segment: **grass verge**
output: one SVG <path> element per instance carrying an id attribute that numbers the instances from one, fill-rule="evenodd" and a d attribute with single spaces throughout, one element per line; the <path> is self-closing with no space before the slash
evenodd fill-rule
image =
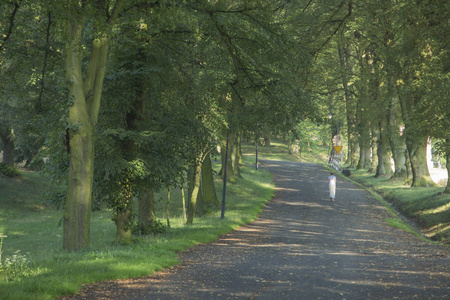
<path id="1" fill-rule="evenodd" d="M 389 204 L 387 207 L 391 206 L 402 215 L 416 224 L 421 232 L 420 236 L 424 236 L 433 241 L 437 241 L 444 244 L 450 244 L 450 195 L 446 194 L 442 194 L 443 188 L 439 187 L 421 187 L 413 188 L 406 184 L 404 179 L 391 179 L 387 177 L 381 177 L 375 178 L 373 174 L 363 170 L 351 169 L 351 178 L 357 182 L 381 195 Z M 409 225 L 400 220 L 388 219 L 386 223 L 410 232 L 414 231 Z"/>

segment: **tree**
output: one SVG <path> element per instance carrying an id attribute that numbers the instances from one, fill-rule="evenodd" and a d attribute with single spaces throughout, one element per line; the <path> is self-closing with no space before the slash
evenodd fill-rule
<path id="1" fill-rule="evenodd" d="M 356 126 L 356 102 L 353 95 L 352 88 L 349 84 L 349 81 L 351 81 L 352 69 L 354 65 L 350 60 L 350 51 L 349 46 L 344 38 L 343 32 L 344 28 L 343 27 L 341 35 L 338 39 L 338 49 L 342 86 L 344 94 L 346 112 L 348 147 L 347 163 L 349 167 L 353 167 L 357 165 L 358 142 L 357 144 L 358 133 Z"/>
<path id="2" fill-rule="evenodd" d="M 44 4 L 39 2 L 17 1 L 7 1 L 0 4 L 1 15 L 0 20 L 6 20 L 5 24 L 0 21 L 0 31 L 5 33 L 0 44 L 0 121 L 5 153 L 4 157 L 11 166 L 14 162 L 26 162 L 25 166 L 30 167 L 31 162 L 36 162 L 33 167 L 39 167 L 39 159 L 35 158 L 38 152 L 42 147 L 52 124 L 59 118 L 58 111 L 60 104 L 59 85 L 56 79 L 58 72 L 55 65 L 60 66 L 61 55 L 56 51 L 60 45 L 55 39 L 55 32 L 53 16 Z"/>
<path id="3" fill-rule="evenodd" d="M 0 42 L 0 75 L 2 79 L 2 83 L 0 83 L 0 97 L 5 98 L 4 92 L 5 86 L 5 72 L 8 71 L 10 63 L 5 55 L 8 48 L 8 42 L 15 28 L 16 17 L 20 7 L 20 1 L 15 3 L 6 3 L 1 5 L 2 13 L 2 17 L 8 21 L 4 23 L 0 21 L 0 32 L 4 32 Z M 12 167 L 14 164 L 14 132 L 12 127 L 10 118 L 8 118 L 7 114 L 3 115 L 6 110 L 6 101 L 2 99 L 0 103 L 1 107 L 2 115 L 0 115 L 0 137 L 3 153 L 3 157 L 2 162 L 7 165 Z"/>
<path id="4" fill-rule="evenodd" d="M 446 159 L 447 172 L 450 172 L 450 152 L 449 117 L 450 113 L 448 103 L 450 95 L 450 54 L 448 42 L 450 35 L 448 19 L 448 12 L 450 8 L 450 4 L 446 2 L 436 1 L 419 1 L 419 10 L 423 23 L 423 39 L 421 44 L 422 56 L 422 67 L 418 76 L 420 89 L 424 91 L 422 100 L 417 110 L 417 118 L 420 123 L 418 131 L 423 132 L 428 132 L 433 139 L 436 139 L 437 143 L 438 151 L 443 154 Z M 444 193 L 450 193 L 450 189 L 448 181 Z"/>
<path id="5" fill-rule="evenodd" d="M 421 130 L 419 130 L 420 124 L 418 116 L 418 110 L 423 100 L 425 91 L 421 83 L 422 79 L 421 72 L 421 67 L 427 58 L 422 52 L 425 45 L 424 28 L 425 30 L 424 20 L 420 12 L 421 6 L 417 6 L 414 1 L 408 1 L 407 5 L 402 6 L 399 14 L 405 17 L 402 20 L 403 30 L 401 30 L 401 38 L 397 47 L 393 50 L 394 60 L 397 64 L 395 68 L 398 77 L 397 86 L 403 120 L 405 124 L 405 128 L 404 132 L 413 176 L 411 186 L 415 187 L 433 185 L 428 169 L 426 157 L 426 150 L 429 132 Z"/>
<path id="6" fill-rule="evenodd" d="M 66 24 L 65 64 L 66 74 L 66 80 L 68 87 L 68 97 L 70 104 L 67 129 L 70 149 L 69 156 L 70 161 L 69 165 L 68 184 L 64 209 L 64 228 L 63 247 L 69 251 L 76 251 L 89 246 L 90 240 L 90 219 L 92 199 L 92 191 L 94 168 L 94 133 L 100 107 L 108 50 L 109 33 L 119 14 L 124 1 L 120 0 L 115 1 L 112 6 L 108 6 L 103 0 L 92 1 L 92 5 L 82 2 L 70 1 L 64 9 L 68 15 L 64 16 Z M 84 54 L 83 33 L 92 28 L 82 21 L 87 19 L 94 22 L 94 28 L 88 66 L 84 73 L 83 66 Z"/>

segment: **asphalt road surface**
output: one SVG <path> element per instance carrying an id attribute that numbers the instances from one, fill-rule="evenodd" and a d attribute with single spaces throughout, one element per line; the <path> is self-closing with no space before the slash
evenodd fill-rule
<path id="1" fill-rule="evenodd" d="M 77 295 L 75 299 L 450 299 L 450 248 L 442 246 L 432 245 L 417 238 L 411 234 L 387 225 L 384 220 L 391 217 L 383 206 L 368 193 L 353 184 L 338 177 L 335 202 L 330 202 L 328 195 L 328 172 L 319 165 L 276 161 L 265 161 L 263 168 L 272 172 L 277 186 L 275 196 L 255 222 L 222 237 L 214 243 L 198 246 L 180 255 L 182 264 L 174 269 L 147 277 L 130 280 L 107 282 L 90 286 Z"/>

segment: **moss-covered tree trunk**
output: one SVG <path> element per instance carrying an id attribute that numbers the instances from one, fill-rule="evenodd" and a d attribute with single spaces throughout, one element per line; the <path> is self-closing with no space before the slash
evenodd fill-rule
<path id="1" fill-rule="evenodd" d="M 84 58 L 85 48 L 82 43 L 83 29 L 81 22 L 82 14 L 92 14 L 90 10 L 76 2 L 67 3 L 67 7 L 75 16 L 67 20 L 66 27 L 65 62 L 66 82 L 68 89 L 68 101 L 70 106 L 68 116 L 69 158 L 69 169 L 68 182 L 64 212 L 63 247 L 69 251 L 76 251 L 89 246 L 90 242 L 90 214 L 91 210 L 94 158 L 94 132 L 100 106 L 103 82 L 105 74 L 108 49 L 108 40 L 107 31 L 117 18 L 124 0 L 118 0 L 113 7 L 108 7 L 103 0 L 91 1 L 95 9 L 93 14 L 99 23 L 103 23 L 101 31 L 93 32 L 94 37 L 88 63 Z M 87 70 L 83 71 L 83 66 L 87 66 Z M 91 31 L 97 29 L 90 27 Z"/>
<path id="2" fill-rule="evenodd" d="M 69 39 L 65 46 L 66 76 L 66 81 L 68 85 L 68 97 L 70 102 L 68 131 L 69 141 L 69 173 L 66 200 L 64 208 L 64 230 L 63 247 L 69 251 L 75 251 L 89 246 L 90 240 L 90 219 L 94 163 L 94 127 L 97 120 L 106 65 L 107 45 L 107 38 L 99 38 L 94 41 L 88 71 L 86 77 L 83 81 L 81 40 L 82 28 L 80 24 L 68 22 L 68 33 Z"/>
<path id="3" fill-rule="evenodd" d="M 76 130 L 71 130 L 69 134 L 70 140 L 70 156 L 68 185 L 66 195 L 66 201 L 64 207 L 64 221 L 63 225 L 64 229 L 63 248 L 69 251 L 76 251 L 89 246 L 90 242 L 90 220 L 94 162 L 94 129 L 92 124 L 85 118 L 85 123 Z"/>

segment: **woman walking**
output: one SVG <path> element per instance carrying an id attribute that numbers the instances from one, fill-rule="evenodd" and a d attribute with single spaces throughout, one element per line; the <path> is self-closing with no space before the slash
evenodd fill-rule
<path id="1" fill-rule="evenodd" d="M 329 189 L 330 201 L 333 202 L 335 198 L 336 186 L 336 175 L 335 177 L 333 173 L 330 173 L 330 176 L 328 177 L 329 185 Z"/>

